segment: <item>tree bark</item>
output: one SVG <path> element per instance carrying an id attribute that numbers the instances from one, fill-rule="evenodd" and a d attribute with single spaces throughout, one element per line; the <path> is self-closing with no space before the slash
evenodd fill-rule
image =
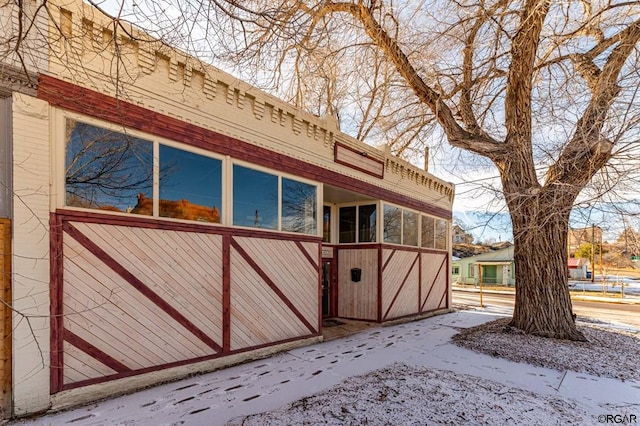
<path id="1" fill-rule="evenodd" d="M 566 201 L 558 205 L 549 202 L 543 194 L 534 196 L 530 200 L 520 203 L 519 208 L 510 208 L 514 235 L 514 259 L 517 291 L 514 311 L 511 325 L 528 333 L 545 337 L 578 341 L 586 341 L 585 337 L 576 327 L 568 285 L 567 253 L 566 249 L 569 223 L 569 214 L 572 204 L 565 205 Z"/>

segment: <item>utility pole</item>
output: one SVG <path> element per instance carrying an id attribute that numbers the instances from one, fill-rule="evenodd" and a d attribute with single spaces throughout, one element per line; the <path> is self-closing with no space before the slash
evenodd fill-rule
<path id="1" fill-rule="evenodd" d="M 595 224 L 592 224 L 591 241 L 591 268 L 592 272 L 591 277 L 592 284 L 595 280 L 595 249 L 594 245 L 595 235 Z"/>

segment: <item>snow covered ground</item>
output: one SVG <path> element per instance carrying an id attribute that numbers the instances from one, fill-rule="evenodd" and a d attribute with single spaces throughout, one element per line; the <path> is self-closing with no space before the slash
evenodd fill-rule
<path id="1" fill-rule="evenodd" d="M 282 353 L 272 357 L 145 390 L 137 393 L 92 404 L 72 410 L 16 423 L 32 425 L 225 425 L 315 425 L 319 424 L 342 425 L 434 424 L 489 425 L 514 424 L 540 425 L 571 424 L 589 425 L 640 422 L 640 340 L 637 329 L 591 328 L 593 324 L 581 323 L 592 344 L 578 344 L 497 332 L 504 325 L 488 322 L 501 318 L 499 314 L 482 310 L 462 311 L 403 324 L 369 329 L 356 335 Z M 459 346 L 452 338 L 462 331 L 464 335 L 461 344 L 473 341 L 475 351 Z M 584 368 L 596 364 L 595 371 Z"/>
<path id="2" fill-rule="evenodd" d="M 576 291 L 599 292 L 616 294 L 620 294 L 624 290 L 624 295 L 633 296 L 640 296 L 640 278 L 636 278 L 624 276 L 610 275 L 601 276 L 596 274 L 593 284 L 591 281 L 584 281 L 570 280 L 569 283 L 570 289 Z"/>

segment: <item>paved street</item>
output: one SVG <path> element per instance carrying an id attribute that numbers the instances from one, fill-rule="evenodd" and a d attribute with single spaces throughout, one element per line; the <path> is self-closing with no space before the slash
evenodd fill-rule
<path id="1" fill-rule="evenodd" d="M 605 303 L 607 302 L 578 300 L 574 297 L 573 304 L 575 313 L 579 316 L 586 317 L 598 320 L 626 324 L 640 329 L 640 304 Z M 483 304 L 486 306 L 494 306 L 503 309 L 505 313 L 511 312 L 514 301 L 514 295 L 483 292 Z M 471 306 L 479 306 L 479 293 L 475 292 L 459 291 L 453 290 L 453 303 Z"/>

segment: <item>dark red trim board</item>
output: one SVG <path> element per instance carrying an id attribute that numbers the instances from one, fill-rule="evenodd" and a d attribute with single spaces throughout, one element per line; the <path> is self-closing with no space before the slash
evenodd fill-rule
<path id="1" fill-rule="evenodd" d="M 397 250 L 394 248 L 395 249 L 391 249 L 391 254 L 390 252 L 389 256 L 384 263 L 382 270 L 384 271 L 391 260 L 395 254 Z M 384 256 L 384 248 L 383 250 L 383 258 Z"/>
<path id="2" fill-rule="evenodd" d="M 377 314 L 376 316 L 379 323 L 383 321 L 382 315 L 383 303 L 382 299 L 383 281 L 383 262 L 382 264 L 383 256 L 383 250 L 381 246 L 378 246 L 377 253 L 378 257 L 377 278 L 378 282 L 377 289 Z"/>
<path id="3" fill-rule="evenodd" d="M 288 343 L 296 341 L 320 336 L 319 332 L 314 334 L 292 338 L 270 343 L 241 349 L 233 351 L 228 354 L 216 354 L 169 363 L 121 373 L 85 380 L 64 385 L 61 390 L 67 390 L 114 380 L 148 373 L 172 368 L 220 358 L 226 356 L 235 354 L 244 353 L 269 347 Z"/>
<path id="4" fill-rule="evenodd" d="M 446 219 L 452 219 L 452 211 L 399 194 L 392 190 L 381 188 L 375 185 L 284 155 L 269 150 L 195 125 L 94 91 L 44 74 L 39 75 L 38 98 L 48 101 L 50 105 L 118 124 L 172 140 L 273 169 L 289 173 L 367 195 Z"/>
<path id="5" fill-rule="evenodd" d="M 75 347 L 118 373 L 123 373 L 133 371 L 129 367 L 109 355 L 90 343 L 66 329 L 64 331 L 64 340 Z"/>
<path id="6" fill-rule="evenodd" d="M 317 269 L 319 268 L 317 261 L 312 258 L 311 256 L 300 241 L 296 241 L 295 243 L 296 245 L 303 254 L 314 268 Z M 321 253 L 320 255 L 320 260 L 321 258 Z"/>
<path id="7" fill-rule="evenodd" d="M 230 288 L 231 278 L 231 272 L 230 249 L 231 237 L 224 234 L 222 244 L 223 291 L 223 328 L 222 326 L 223 340 L 222 350 L 225 354 L 230 351 L 231 343 L 231 292 Z"/>
<path id="8" fill-rule="evenodd" d="M 309 330 L 312 334 L 318 331 L 314 327 L 294 305 L 278 287 L 274 281 L 268 276 L 235 239 L 231 238 L 231 245 L 238 253 L 254 270 L 263 280 L 296 316 Z"/>
<path id="9" fill-rule="evenodd" d="M 215 351 L 220 353 L 223 348 L 183 315 L 176 309 L 154 292 L 146 285 L 120 264 L 96 244 L 83 234 L 69 222 L 65 222 L 63 225 L 64 232 L 73 238 L 85 248 L 99 259 L 106 265 L 162 310 L 186 329 Z"/>
<path id="10" fill-rule="evenodd" d="M 441 297 L 440 301 L 438 305 L 438 308 L 441 308 L 442 303 L 445 298 L 446 297 L 448 292 L 446 290 L 443 294 L 442 299 Z"/>
<path id="11" fill-rule="evenodd" d="M 59 209 L 55 212 L 63 221 L 67 220 L 72 222 L 93 223 L 118 226 L 126 226 L 149 229 L 168 230 L 182 232 L 190 232 L 206 234 L 244 236 L 255 238 L 273 239 L 289 241 L 312 242 L 320 243 L 322 237 L 303 234 L 292 234 L 256 229 L 247 229 L 226 227 L 219 225 L 205 225 L 194 222 L 190 223 L 178 222 L 164 219 L 138 215 L 126 215 L 103 212 L 96 210 L 81 210 Z"/>
<path id="12" fill-rule="evenodd" d="M 63 305 L 63 265 L 62 224 L 60 218 L 52 213 L 49 220 L 50 232 L 50 392 L 53 393 L 59 392 L 63 387 L 63 365 L 64 361 L 63 340 Z"/>

